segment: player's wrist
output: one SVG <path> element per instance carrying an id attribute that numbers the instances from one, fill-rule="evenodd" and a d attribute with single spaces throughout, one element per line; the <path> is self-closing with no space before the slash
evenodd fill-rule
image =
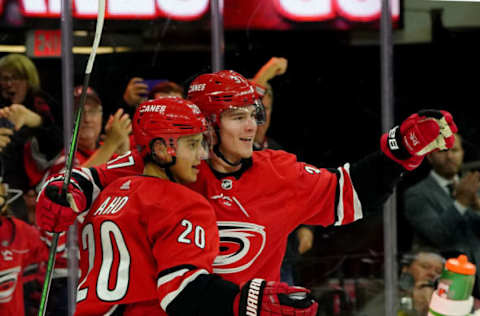
<path id="1" fill-rule="evenodd" d="M 318 308 L 318 303 L 316 303 L 310 294 L 310 291 L 302 287 L 290 286 L 285 283 L 272 281 L 267 281 L 257 278 L 247 282 L 240 287 L 240 291 L 234 299 L 234 316 L 248 316 L 252 315 L 263 316 L 315 316 Z"/>
<path id="2" fill-rule="evenodd" d="M 402 134 L 401 134 L 399 126 L 396 126 L 389 130 L 389 132 L 384 134 L 385 139 L 383 142 L 387 149 L 389 153 L 399 160 L 405 160 L 411 158 L 412 155 L 403 144 Z"/>
<path id="3" fill-rule="evenodd" d="M 392 160 L 403 166 L 407 170 L 411 171 L 418 167 L 422 162 L 425 156 L 420 156 L 412 155 L 403 144 L 402 137 L 399 126 L 396 126 L 389 131 L 389 132 L 382 135 L 380 143 L 382 152 L 388 157 Z"/>
<path id="4" fill-rule="evenodd" d="M 265 286 L 266 283 L 264 279 L 253 279 L 248 281 L 240 286 L 240 292 L 236 295 L 233 306 L 234 310 L 234 316 L 248 316 L 248 313 L 260 316 L 261 315 L 262 299 Z"/>

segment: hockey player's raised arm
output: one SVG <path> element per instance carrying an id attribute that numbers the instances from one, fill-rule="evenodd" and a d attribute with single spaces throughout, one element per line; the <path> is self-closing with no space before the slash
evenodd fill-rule
<path id="1" fill-rule="evenodd" d="M 292 199 L 298 211 L 289 214 L 293 226 L 301 223 L 326 226 L 333 225 L 344 225 L 360 219 L 380 206 L 388 197 L 405 170 L 412 170 L 420 165 L 425 155 L 433 151 L 448 149 L 453 145 L 454 135 L 457 129 L 449 112 L 431 110 L 412 115 L 398 127 L 393 128 L 390 132 L 381 137 L 381 151 L 372 154 L 360 161 L 351 165 L 347 163 L 343 166 L 336 169 L 320 169 L 304 163 L 297 163 L 297 172 L 289 181 L 295 181 L 295 195 Z M 291 164 L 287 160 L 286 165 Z"/>
<path id="2" fill-rule="evenodd" d="M 381 151 L 375 153 L 352 165 L 350 171 L 351 179 L 364 209 L 367 210 L 380 206 L 388 197 L 405 170 L 410 171 L 418 167 L 422 162 L 425 156 L 433 151 L 450 149 L 453 145 L 457 128 L 450 113 L 445 111 L 431 110 L 424 110 L 408 117 L 400 126 L 396 126 L 382 136 L 380 143 Z"/>

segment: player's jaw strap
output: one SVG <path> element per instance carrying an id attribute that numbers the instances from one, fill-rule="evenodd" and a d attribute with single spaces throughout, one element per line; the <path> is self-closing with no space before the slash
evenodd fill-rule
<path id="1" fill-rule="evenodd" d="M 221 142 L 220 134 L 218 129 L 219 128 L 215 129 L 216 136 L 218 141 L 217 142 L 213 147 L 213 151 L 215 154 L 217 156 L 230 166 L 235 167 L 241 165 L 242 161 L 241 159 L 239 162 L 235 163 L 230 162 L 220 151 L 219 148 L 219 146 Z"/>
<path id="2" fill-rule="evenodd" d="M 231 166 L 234 167 L 241 165 L 242 161 L 241 159 L 238 163 L 233 163 L 226 159 L 226 157 L 220 152 L 219 148 L 219 144 L 215 144 L 217 145 L 214 145 L 213 150 L 215 154 L 216 155 L 226 163 Z"/>
<path id="3" fill-rule="evenodd" d="M 172 158 L 172 161 L 169 163 L 164 164 L 158 163 L 159 166 L 165 169 L 165 172 L 170 181 L 175 182 L 177 182 L 176 181 L 170 168 L 171 166 L 175 165 L 176 161 L 176 157 L 174 155 Z"/>

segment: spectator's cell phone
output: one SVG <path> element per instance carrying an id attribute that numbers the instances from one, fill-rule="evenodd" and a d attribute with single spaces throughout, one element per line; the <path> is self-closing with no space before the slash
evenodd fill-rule
<path id="1" fill-rule="evenodd" d="M 0 119 L 0 128 L 7 128 L 14 129 L 15 126 L 14 125 L 11 121 L 6 118 L 2 117 Z"/>

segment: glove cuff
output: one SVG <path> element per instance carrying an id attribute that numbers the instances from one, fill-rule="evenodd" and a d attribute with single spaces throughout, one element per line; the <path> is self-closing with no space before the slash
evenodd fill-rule
<path id="1" fill-rule="evenodd" d="M 385 140 L 382 140 L 382 145 L 386 146 L 386 148 L 396 159 L 400 160 L 404 160 L 408 159 L 412 156 L 405 146 L 402 139 L 402 135 L 400 131 L 400 127 L 395 125 L 389 132 L 384 134 Z"/>
<path id="2" fill-rule="evenodd" d="M 266 281 L 262 279 L 253 279 L 245 283 L 241 288 L 240 292 L 235 299 L 234 304 L 234 316 L 236 313 L 238 310 L 238 316 L 245 316 L 260 315 L 263 293 L 266 285 Z"/>
<path id="3" fill-rule="evenodd" d="M 424 156 L 411 155 L 408 151 L 403 144 L 402 137 L 400 131 L 399 126 L 396 126 L 387 133 L 383 134 L 381 138 L 381 149 L 385 155 L 394 161 L 403 166 L 406 170 L 410 171 L 415 169 L 422 163 Z"/>

